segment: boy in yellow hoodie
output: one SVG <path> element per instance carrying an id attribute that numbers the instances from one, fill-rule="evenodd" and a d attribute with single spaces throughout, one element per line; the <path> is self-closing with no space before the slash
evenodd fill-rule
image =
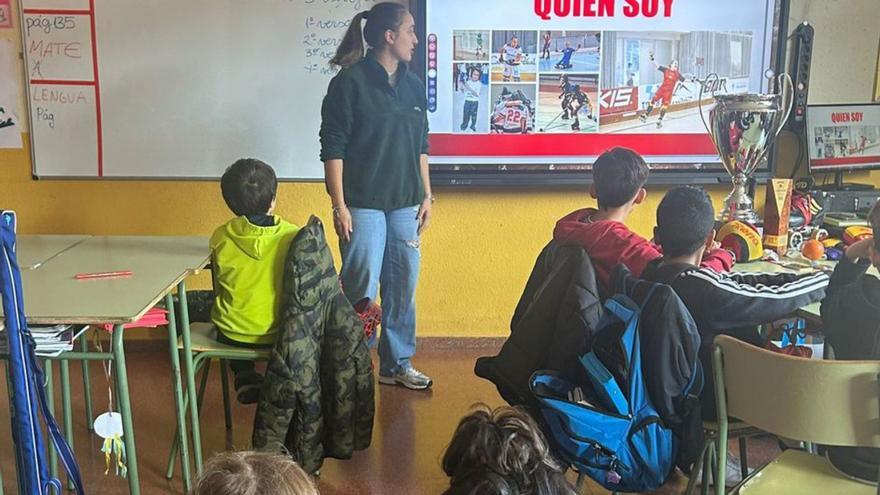
<path id="1" fill-rule="evenodd" d="M 236 217 L 216 229 L 210 240 L 214 269 L 214 287 L 215 299 L 210 318 L 218 330 L 217 341 L 243 347 L 270 347 L 274 342 L 280 323 L 282 283 L 284 264 L 290 244 L 300 228 L 273 214 L 277 188 L 277 179 L 273 168 L 258 159 L 240 159 L 227 168 L 221 179 L 221 189 L 224 200 Z M 244 405 L 258 401 L 262 376 L 255 371 L 254 363 L 250 361 L 231 361 L 230 366 L 234 373 L 237 398 Z"/>

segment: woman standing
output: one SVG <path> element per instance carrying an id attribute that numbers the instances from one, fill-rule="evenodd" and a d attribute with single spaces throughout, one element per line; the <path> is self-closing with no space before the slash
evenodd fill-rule
<path id="1" fill-rule="evenodd" d="M 330 83 L 322 108 L 321 157 L 325 167 L 325 185 L 331 198 L 335 229 L 339 237 L 342 260 L 341 278 L 345 294 L 351 302 L 366 297 L 376 300 L 377 286 L 381 295 L 383 319 L 378 351 L 380 360 L 379 383 L 396 384 L 412 389 L 426 389 L 432 385 L 431 379 L 411 366 L 411 358 L 415 352 L 415 296 L 420 260 L 420 235 L 428 225 L 433 198 L 429 181 L 426 100 L 424 85 L 407 67 L 418 44 L 413 17 L 400 3 L 382 2 L 355 16 L 331 63 L 343 68 Z M 369 48 L 365 54 L 362 36 Z"/>

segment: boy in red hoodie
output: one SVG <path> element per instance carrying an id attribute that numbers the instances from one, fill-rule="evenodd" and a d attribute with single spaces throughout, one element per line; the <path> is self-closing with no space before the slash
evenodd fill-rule
<path id="1" fill-rule="evenodd" d="M 630 230 L 624 223 L 635 207 L 642 203 L 648 194 L 644 187 L 650 171 L 643 158 L 633 150 L 619 147 L 607 151 L 598 157 L 593 166 L 593 181 L 589 190 L 592 197 L 597 199 L 598 208 L 587 208 L 574 211 L 558 221 L 554 230 L 554 240 L 569 244 L 581 245 L 587 252 L 595 268 L 598 286 L 603 297 L 609 293 L 609 278 L 611 270 L 618 264 L 624 264 L 638 278 L 649 262 L 662 256 L 659 247 Z M 713 249 L 704 256 L 702 266 L 721 272 L 730 270 L 733 264 L 733 255 L 724 249 Z"/>

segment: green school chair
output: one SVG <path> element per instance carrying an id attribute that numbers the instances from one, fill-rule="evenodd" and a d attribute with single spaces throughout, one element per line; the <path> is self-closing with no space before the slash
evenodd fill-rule
<path id="1" fill-rule="evenodd" d="M 193 366 L 192 371 L 194 380 L 200 370 L 202 371 L 196 401 L 200 412 L 206 386 L 212 358 L 220 360 L 220 369 L 222 396 L 223 400 L 225 425 L 227 431 L 232 431 L 231 404 L 229 394 L 229 374 L 226 361 L 233 360 L 267 361 L 270 355 L 272 348 L 260 349 L 254 349 L 238 347 L 216 342 L 217 329 L 210 323 L 193 322 L 190 326 L 191 348 L 193 359 Z M 175 461 L 179 450 L 179 438 L 180 432 L 176 431 L 170 452 L 165 477 L 169 480 L 173 478 Z M 183 411 L 187 410 L 189 398 L 188 394 L 184 391 Z M 183 351 L 182 340 L 178 341 L 178 350 Z M 196 466 L 196 473 L 201 472 L 201 466 Z M 194 445 L 194 450 L 202 447 L 199 445 Z"/>
<path id="2" fill-rule="evenodd" d="M 699 456 L 692 467 L 687 487 L 684 493 L 688 495 L 693 495 L 696 486 L 697 470 L 701 470 L 701 495 L 708 495 L 710 488 L 710 474 L 714 479 L 717 463 L 717 447 L 719 439 L 719 427 L 717 422 L 711 421 L 703 421 L 703 427 L 705 434 L 705 440 Z M 738 439 L 742 479 L 748 475 L 747 444 L 747 438 L 764 432 L 739 421 L 728 422 L 728 438 Z"/>
<path id="3" fill-rule="evenodd" d="M 880 361 L 820 361 L 784 355 L 752 346 L 728 336 L 716 336 L 713 358 L 719 431 L 718 460 L 716 479 L 724 480 L 729 426 L 728 417 L 733 416 L 752 426 L 781 437 L 822 444 L 846 446 L 880 447 Z M 850 495 L 880 494 L 880 487 L 857 481 L 836 470 L 826 458 L 806 452 L 790 449 L 754 472 L 733 489 L 732 493 L 747 495 L 771 494 L 776 495 L 811 493 L 846 493 Z M 716 483 L 716 494 L 723 495 L 725 490 L 723 483 Z"/>

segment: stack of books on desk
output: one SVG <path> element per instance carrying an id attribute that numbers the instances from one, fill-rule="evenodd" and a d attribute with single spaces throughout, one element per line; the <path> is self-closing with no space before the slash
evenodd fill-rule
<path id="1" fill-rule="evenodd" d="M 88 327 L 80 325 L 57 325 L 53 326 L 36 326 L 28 327 L 35 342 L 35 352 L 38 356 L 49 357 L 55 357 L 66 351 L 73 351 L 73 344 L 76 338 L 80 336 Z M 8 349 L 5 331 L 0 338 L 0 354 L 8 354 Z"/>

